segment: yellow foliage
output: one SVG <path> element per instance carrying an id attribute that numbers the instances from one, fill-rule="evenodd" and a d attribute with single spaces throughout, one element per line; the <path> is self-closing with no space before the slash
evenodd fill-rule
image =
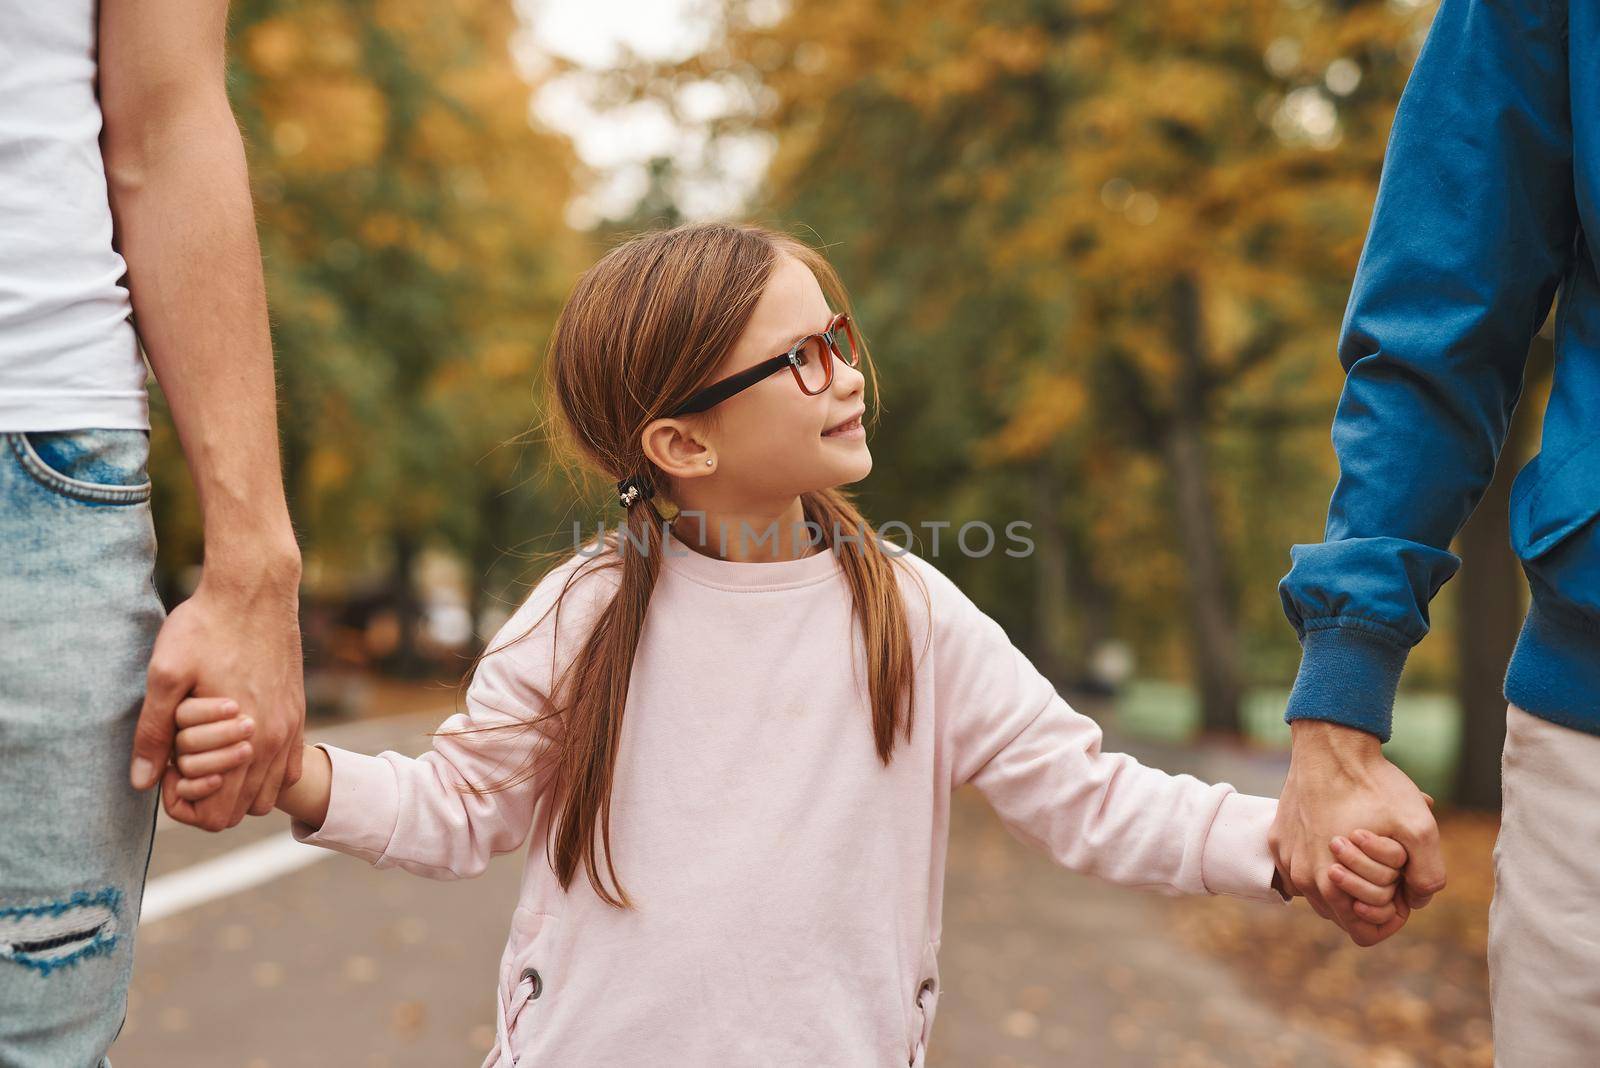
<path id="1" fill-rule="evenodd" d="M 307 466 L 307 480 L 312 491 L 318 494 L 333 494 L 344 488 L 351 474 L 351 460 L 345 450 L 330 446 L 316 449 L 309 458 Z"/>
<path id="2" fill-rule="evenodd" d="M 509 46 L 520 25 L 513 0 L 458 0 L 447 5 L 419 0 L 254 0 L 233 10 L 236 113 L 245 128 L 285 395 L 313 408 L 284 423 L 291 489 L 309 563 L 339 559 L 358 576 L 369 546 L 395 528 L 477 538 L 472 519 L 485 482 L 504 477 L 511 455 L 480 465 L 493 446 L 524 431 L 533 415 L 533 363 L 583 251 L 563 216 L 573 189 L 575 156 L 566 139 L 529 122 L 531 87 L 519 73 Z"/>
<path id="3" fill-rule="evenodd" d="M 1026 460 L 1037 456 L 1068 429 L 1080 424 L 1089 400 L 1082 382 L 1072 374 L 1037 367 L 1029 373 L 1024 387 L 1019 390 L 1019 403 L 1006 426 L 986 441 L 980 442 L 977 447 L 979 462 L 989 464 Z"/>
<path id="4" fill-rule="evenodd" d="M 260 22 L 249 30 L 240 47 L 243 55 L 258 74 L 265 78 L 274 79 L 287 76 L 300 61 L 304 39 L 299 25 L 284 16 Z"/>

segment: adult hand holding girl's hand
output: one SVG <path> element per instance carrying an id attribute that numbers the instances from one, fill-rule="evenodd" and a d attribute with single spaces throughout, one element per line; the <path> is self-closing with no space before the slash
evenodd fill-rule
<path id="1" fill-rule="evenodd" d="M 1329 869 L 1330 882 L 1351 897 L 1353 914 L 1381 930 L 1393 925 L 1395 930 L 1404 924 L 1410 913 L 1410 907 L 1403 893 L 1398 893 L 1408 856 L 1403 846 L 1395 839 L 1383 837 L 1364 829 L 1358 829 L 1349 836 L 1334 836 L 1329 848 L 1336 861 Z"/>
<path id="2" fill-rule="evenodd" d="M 1314 911 L 1340 925 L 1358 945 L 1371 946 L 1391 936 L 1407 921 L 1410 909 L 1423 907 L 1445 884 L 1445 872 L 1431 799 L 1383 756 L 1379 739 L 1368 732 L 1317 720 L 1297 720 L 1291 725 L 1294 741 L 1289 772 L 1269 839 L 1278 869 L 1299 894 L 1306 896 Z M 1353 827 L 1364 827 L 1377 834 L 1390 836 L 1405 852 L 1402 902 L 1388 921 L 1375 924 L 1345 884 L 1348 874 L 1361 874 L 1330 849 L 1329 843 Z M 1334 868 L 1343 862 L 1347 875 L 1334 876 Z"/>
<path id="3" fill-rule="evenodd" d="M 219 791 L 228 772 L 249 764 L 254 753 L 250 738 L 254 731 L 253 721 L 240 713 L 237 702 L 229 698 L 187 698 L 178 705 L 175 720 L 178 728 L 174 744 L 177 754 L 176 763 L 167 768 L 162 785 L 164 803 L 172 817 L 188 822 L 195 803 Z M 303 746 L 303 775 L 277 794 L 275 807 L 317 828 L 326 818 L 332 768 L 325 753 L 316 747 Z"/>
<path id="4" fill-rule="evenodd" d="M 130 778 L 135 789 L 146 789 L 160 782 L 174 742 L 176 706 L 186 697 L 229 695 L 255 723 L 251 761 L 224 773 L 221 789 L 170 815 L 214 832 L 237 824 L 247 812 L 263 816 L 271 811 L 279 790 L 300 777 L 305 696 L 298 615 L 299 557 L 284 555 L 285 562 L 246 566 L 222 557 L 214 560 L 208 549 L 205 576 L 192 596 L 171 610 L 159 633 L 150 660 L 146 693 L 135 734 Z"/>
<path id="5" fill-rule="evenodd" d="M 179 701 L 174 715 L 176 761 L 166 767 L 162 782 L 163 802 L 169 814 L 183 822 L 199 823 L 195 804 L 221 790 L 226 773 L 248 764 L 254 752 L 251 740 L 255 726 L 251 717 L 240 715 L 237 702 L 230 698 L 190 698 Z"/>
<path id="6" fill-rule="evenodd" d="M 1396 841 L 1359 828 L 1349 836 L 1335 836 L 1328 846 L 1334 861 L 1329 871 L 1334 884 L 1352 897 L 1356 914 L 1376 928 L 1403 925 L 1411 910 L 1403 896 L 1397 893 L 1407 857 L 1406 850 Z M 1274 873 L 1273 888 L 1287 898 L 1303 896 L 1279 870 Z"/>

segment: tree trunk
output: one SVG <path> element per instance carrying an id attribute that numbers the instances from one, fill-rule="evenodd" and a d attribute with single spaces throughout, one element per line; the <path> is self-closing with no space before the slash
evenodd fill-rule
<path id="1" fill-rule="evenodd" d="M 415 537 L 408 530 L 394 531 L 392 539 L 393 557 L 390 579 L 390 601 L 396 613 L 398 636 L 396 647 L 390 658 L 390 670 L 401 677 L 419 677 L 422 673 L 422 664 L 417 641 L 422 619 L 422 606 L 416 593 L 413 578 L 413 571 L 419 548 Z"/>
<path id="2" fill-rule="evenodd" d="M 1171 418 L 1164 444 L 1174 495 L 1177 528 L 1188 585 L 1191 662 L 1198 688 L 1204 730 L 1212 733 L 1239 734 L 1242 691 L 1238 661 L 1238 636 L 1222 543 L 1210 490 L 1209 458 L 1205 437 L 1205 354 L 1198 291 L 1193 279 L 1186 276 L 1176 281 L 1172 293 L 1173 344 L 1180 361 Z"/>
<path id="3" fill-rule="evenodd" d="M 1100 677 L 1092 666 L 1100 648 L 1113 639 L 1113 623 L 1116 604 L 1114 595 L 1098 577 L 1095 571 L 1089 535 L 1078 518 L 1069 518 L 1064 527 L 1064 542 L 1067 564 L 1067 603 L 1076 626 L 1074 647 L 1078 658 L 1077 686 L 1081 689 L 1108 696 L 1122 680 Z"/>
<path id="4" fill-rule="evenodd" d="M 1071 606 L 1068 596 L 1068 577 L 1070 566 L 1062 529 L 1059 475 L 1052 457 L 1046 453 L 1033 463 L 1031 490 L 1035 509 L 1032 536 L 1037 557 L 1034 596 L 1033 660 L 1041 673 L 1061 687 L 1077 680 L 1083 665 L 1081 650 L 1072 650 Z"/>
<path id="5" fill-rule="evenodd" d="M 1494 477 L 1469 521 L 1459 533 L 1455 548 L 1463 562 L 1457 581 L 1457 614 L 1458 696 L 1462 717 L 1454 795 L 1455 802 L 1463 807 L 1495 811 L 1501 802 L 1500 762 L 1505 736 L 1504 675 L 1522 620 L 1524 578 L 1508 539 L 1510 490 L 1514 477 L 1533 452 L 1539 434 L 1533 404 L 1522 403 L 1514 417 Z M 1525 380 L 1524 397 L 1548 386 L 1552 355 L 1550 340 L 1539 336 L 1534 342 Z"/>
<path id="6" fill-rule="evenodd" d="M 472 635 L 465 653 L 470 657 L 478 657 L 494 634 L 484 633 L 484 622 L 488 616 L 488 609 L 500 590 L 495 571 L 502 552 L 498 549 L 508 511 L 506 493 L 491 484 L 481 492 L 478 505 L 479 516 L 471 551 L 469 582 L 469 607 L 472 623 Z"/>

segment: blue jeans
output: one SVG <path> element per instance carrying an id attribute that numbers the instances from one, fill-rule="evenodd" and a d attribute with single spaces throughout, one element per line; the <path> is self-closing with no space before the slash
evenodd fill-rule
<path id="1" fill-rule="evenodd" d="M 87 429 L 62 432 L 0 433 L 0 1064 L 10 1068 L 92 1068 L 101 1064 L 124 1019 L 137 921 L 153 838 L 158 793 L 133 791 L 128 776 L 133 734 L 143 697 L 149 657 L 166 613 L 153 584 L 155 544 L 147 469 L 150 439 L 144 430 Z"/>

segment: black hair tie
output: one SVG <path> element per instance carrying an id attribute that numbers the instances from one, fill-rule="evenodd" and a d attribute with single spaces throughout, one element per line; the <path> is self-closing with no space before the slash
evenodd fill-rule
<path id="1" fill-rule="evenodd" d="M 617 485 L 619 506 L 628 510 L 635 504 L 643 500 L 649 500 L 653 509 L 662 520 L 670 522 L 677 518 L 680 513 L 679 507 L 667 497 L 657 495 L 655 489 L 649 480 L 643 476 L 630 476 L 618 481 Z"/>
<path id="2" fill-rule="evenodd" d="M 625 509 L 642 500 L 646 500 L 653 496 L 655 491 L 648 481 L 641 476 L 631 475 L 617 482 L 618 500 L 619 505 Z"/>

